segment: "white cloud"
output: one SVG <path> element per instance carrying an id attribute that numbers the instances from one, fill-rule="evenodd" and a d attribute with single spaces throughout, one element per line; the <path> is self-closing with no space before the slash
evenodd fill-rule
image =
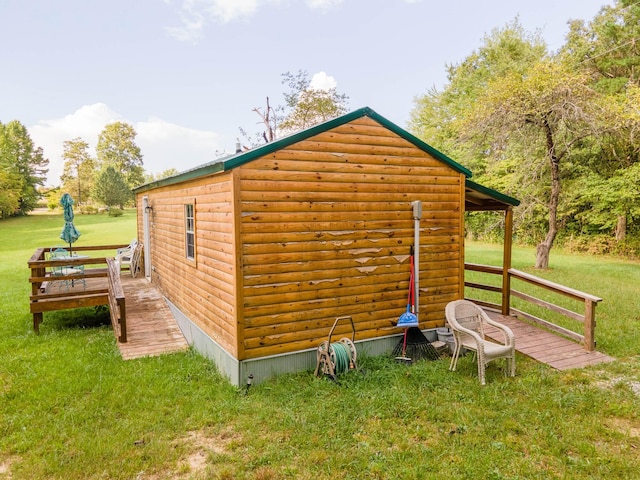
<path id="1" fill-rule="evenodd" d="M 180 41 L 190 42 L 195 43 L 202 38 L 203 32 L 206 25 L 206 21 L 209 20 L 220 23 L 228 23 L 239 18 L 251 16 L 256 13 L 260 4 L 260 0 L 182 0 L 178 8 L 178 13 L 181 25 L 176 27 L 166 27 L 165 29 L 169 35 Z M 172 3 L 168 1 L 165 3 Z"/>
<path id="2" fill-rule="evenodd" d="M 337 82 L 334 77 L 328 75 L 323 71 L 314 74 L 310 82 L 310 88 L 316 90 L 322 90 L 327 91 L 331 89 L 337 88 Z"/>
<path id="3" fill-rule="evenodd" d="M 202 38 L 202 31 L 204 27 L 204 17 L 196 12 L 181 12 L 180 15 L 182 23 L 182 26 L 178 27 L 166 27 L 166 31 L 173 37 L 180 41 L 195 43 Z"/>
<path id="4" fill-rule="evenodd" d="M 211 4 L 205 11 L 210 14 L 211 17 L 224 23 L 227 23 L 237 18 L 249 16 L 257 12 L 259 4 L 258 0 L 212 0 L 214 1 L 205 2 Z"/>
<path id="5" fill-rule="evenodd" d="M 35 125 L 27 128 L 35 145 L 43 148 L 44 156 L 49 159 L 48 185 L 59 185 L 64 162 L 62 157 L 64 141 L 80 137 L 89 144 L 89 154 L 94 156 L 98 137 L 105 125 L 117 121 L 125 121 L 131 124 L 137 132 L 136 143 L 140 148 L 143 155 L 144 168 L 147 172 L 156 174 L 171 168 L 181 171 L 213 160 L 217 151 L 223 151 L 225 143 L 221 135 L 214 132 L 190 129 L 155 118 L 150 118 L 146 121 L 132 122 L 127 120 L 103 103 L 84 106 L 72 113 L 61 118 L 40 121 Z"/>
<path id="6" fill-rule="evenodd" d="M 210 131 L 196 130 L 170 123 L 158 118 L 151 118 L 147 121 L 135 123 L 134 127 L 137 133 L 136 142 L 143 154 L 144 167 L 147 172 L 156 174 L 172 168 L 181 171 L 215 160 L 216 152 L 224 151 L 225 144 L 233 146 L 234 144 L 224 139 L 222 135 Z"/>
<path id="7" fill-rule="evenodd" d="M 345 0 L 307 0 L 307 4 L 309 8 L 316 9 L 320 9 L 327 10 L 341 4 Z"/>
<path id="8" fill-rule="evenodd" d="M 180 41 L 196 43 L 202 38 L 207 21 L 218 23 L 229 23 L 244 18 L 250 17 L 257 13 L 261 7 L 291 3 L 284 0 L 178 0 L 177 5 L 177 10 L 181 25 L 172 27 L 164 27 L 168 34 Z M 307 7 L 314 10 L 328 10 L 340 4 L 345 0 L 306 0 Z M 166 4 L 172 5 L 172 0 L 164 0 Z"/>

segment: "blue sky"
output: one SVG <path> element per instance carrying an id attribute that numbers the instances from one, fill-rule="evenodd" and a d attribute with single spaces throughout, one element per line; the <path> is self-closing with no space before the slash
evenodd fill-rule
<path id="1" fill-rule="evenodd" d="M 443 2 L 421 0 L 0 0 L 0 31 L 4 40 L 0 60 L 0 120 L 4 123 L 16 119 L 26 125 L 36 145 L 41 146 L 50 162 L 49 185 L 57 185 L 62 168 L 62 142 L 81 136 L 93 148 L 104 125 L 114 121 L 127 121 L 135 127 L 147 170 L 155 174 L 171 167 L 182 170 L 213 160 L 217 152 L 232 152 L 241 127 L 251 133 L 259 131 L 259 117 L 251 109 L 264 106 L 267 95 L 273 105 L 283 103 L 281 73 L 306 70 L 311 76 L 337 86 L 338 92 L 348 95 L 350 111 L 367 105 L 394 123 L 405 128 L 416 97 L 446 82 L 446 65 L 458 63 L 480 46 L 484 36 L 517 18 L 528 32 L 540 31 L 552 52 L 563 44 L 569 19 L 591 20 L 608 0 L 452 0 Z"/>

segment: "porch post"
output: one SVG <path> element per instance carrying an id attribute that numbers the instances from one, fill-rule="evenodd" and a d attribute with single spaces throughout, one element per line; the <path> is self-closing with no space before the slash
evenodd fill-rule
<path id="1" fill-rule="evenodd" d="M 503 261 L 502 297 L 501 312 L 505 316 L 510 314 L 510 273 L 512 257 L 512 241 L 513 219 L 513 214 L 512 207 L 508 207 L 505 211 L 505 223 Z"/>

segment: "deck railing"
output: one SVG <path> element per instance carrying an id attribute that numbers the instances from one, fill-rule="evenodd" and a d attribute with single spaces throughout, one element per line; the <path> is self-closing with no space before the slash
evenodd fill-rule
<path id="1" fill-rule="evenodd" d="M 127 244 L 84 246 L 73 246 L 73 252 L 81 253 L 81 258 L 69 258 L 64 261 L 65 266 L 84 266 L 84 271 L 78 274 L 52 277 L 49 272 L 53 266 L 59 265 L 59 261 L 47 258 L 52 247 L 42 247 L 37 249 L 29 260 L 28 265 L 31 271 L 29 280 L 31 284 L 30 311 L 33 316 L 33 327 L 35 332 L 39 333 L 39 326 L 42 322 L 44 312 L 109 304 L 107 258 L 113 256 L 117 248 L 124 248 Z M 50 287 L 52 281 L 60 282 L 69 281 L 74 281 L 78 284 L 82 283 L 83 288 L 54 289 Z M 95 279 L 104 279 L 96 282 Z"/>
<path id="2" fill-rule="evenodd" d="M 124 291 L 120 279 L 120 266 L 114 258 L 107 258 L 108 282 L 110 315 L 112 325 L 116 338 L 122 343 L 127 343 L 127 337 L 126 306 Z"/>
<path id="3" fill-rule="evenodd" d="M 503 277 L 502 287 L 474 282 L 465 282 L 465 287 L 487 291 L 501 294 L 501 304 L 492 303 L 485 301 L 472 299 L 477 303 L 484 306 L 501 309 L 503 314 L 519 316 L 581 343 L 587 351 L 595 351 L 596 306 L 602 299 L 598 297 L 549 281 L 512 268 L 506 272 L 506 282 L 504 281 L 505 273 L 501 267 L 473 264 L 465 264 L 465 270 L 484 273 Z M 513 289 L 510 284 L 512 279 L 516 279 L 562 296 L 576 300 L 584 306 L 583 313 L 576 312 L 548 301 L 520 291 Z M 559 314 L 567 318 L 580 322 L 583 326 L 581 334 L 574 331 L 511 306 L 511 297 L 516 297 L 536 306 Z"/>

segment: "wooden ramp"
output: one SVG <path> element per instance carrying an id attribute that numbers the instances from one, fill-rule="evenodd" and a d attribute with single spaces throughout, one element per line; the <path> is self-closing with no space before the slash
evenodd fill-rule
<path id="1" fill-rule="evenodd" d="M 127 339 L 126 343 L 117 342 L 122 356 L 125 360 L 176 352 L 188 349 L 188 344 L 179 327 L 164 298 L 157 289 L 144 278 L 133 278 L 127 273 L 123 272 L 121 278 L 126 300 Z"/>
<path id="2" fill-rule="evenodd" d="M 597 351 L 591 352 L 586 351 L 582 345 L 578 343 L 511 316 L 504 316 L 493 311 L 486 310 L 487 314 L 493 319 L 509 327 L 515 335 L 517 351 L 535 360 L 548 365 L 558 370 L 565 370 L 614 361 L 615 359 Z M 490 332 L 486 333 L 491 336 Z"/>

